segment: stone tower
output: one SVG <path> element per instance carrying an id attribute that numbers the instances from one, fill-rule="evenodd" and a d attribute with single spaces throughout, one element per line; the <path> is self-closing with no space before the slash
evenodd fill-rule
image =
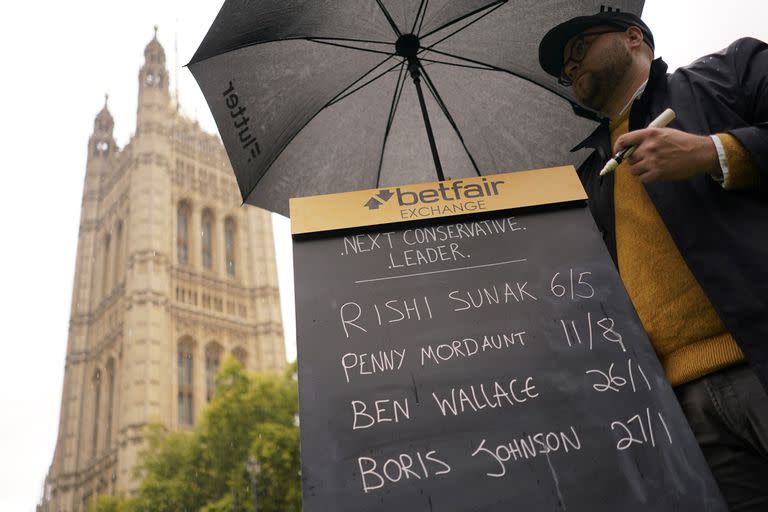
<path id="1" fill-rule="evenodd" d="M 88 148 L 58 436 L 39 511 L 84 512 L 90 498 L 101 493 L 135 493 L 138 483 L 132 477 L 146 424 L 160 423 L 172 430 L 192 428 L 213 392 L 215 372 L 224 354 L 231 353 L 250 371 L 280 371 L 286 365 L 270 214 L 252 207 L 243 207 L 231 167 L 218 137 L 203 132 L 196 123 L 182 116 L 170 94 L 164 51 L 156 35 L 144 49 L 145 61 L 140 71 L 136 130 L 127 145 L 119 149 L 113 137 L 114 122 L 106 104 L 96 117 Z"/>

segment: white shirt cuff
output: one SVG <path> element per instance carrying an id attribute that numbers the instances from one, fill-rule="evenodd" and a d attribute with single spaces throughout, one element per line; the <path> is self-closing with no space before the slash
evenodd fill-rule
<path id="1" fill-rule="evenodd" d="M 715 146 L 719 161 L 722 177 L 718 176 L 713 176 L 714 180 L 721 184 L 722 188 L 728 188 L 729 182 L 729 171 L 724 147 L 718 135 L 710 135 L 711 138 Z"/>

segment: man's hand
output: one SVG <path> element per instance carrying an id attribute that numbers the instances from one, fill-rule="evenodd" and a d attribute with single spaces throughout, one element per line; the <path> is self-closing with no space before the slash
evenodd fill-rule
<path id="1" fill-rule="evenodd" d="M 638 177 L 641 182 L 646 183 L 657 181 L 683 181 L 699 174 L 722 175 L 716 148 L 710 137 L 690 134 L 679 130 L 668 128 L 647 128 L 630 132 L 618 138 L 614 147 L 614 154 L 633 145 L 638 146 L 632 155 L 628 158 L 629 172 Z"/>

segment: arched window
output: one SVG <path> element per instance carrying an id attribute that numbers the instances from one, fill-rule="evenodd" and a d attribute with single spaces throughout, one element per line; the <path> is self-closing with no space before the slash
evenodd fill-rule
<path id="1" fill-rule="evenodd" d="M 234 276 L 236 267 L 235 251 L 236 249 L 236 226 L 234 220 L 229 216 L 225 221 L 224 227 L 225 243 L 225 255 L 226 269 L 228 274 Z"/>
<path id="2" fill-rule="evenodd" d="M 205 209 L 202 214 L 201 221 L 202 262 L 205 269 L 212 269 L 213 265 L 213 249 L 212 245 L 213 229 L 213 216 L 210 210 Z"/>
<path id="3" fill-rule="evenodd" d="M 110 234 L 106 234 L 104 240 L 104 253 L 103 257 L 102 278 L 102 296 L 107 295 L 110 291 L 110 252 L 111 238 Z"/>
<path id="4" fill-rule="evenodd" d="M 110 358 L 106 367 L 108 383 L 107 384 L 107 401 L 106 436 L 105 446 L 108 450 L 110 448 L 112 438 L 113 418 L 115 383 L 115 366 L 114 359 Z"/>
<path id="5" fill-rule="evenodd" d="M 220 363 L 222 351 L 222 347 L 213 341 L 206 346 L 205 355 L 206 360 L 205 363 L 206 391 L 206 400 L 209 402 L 212 398 L 214 394 L 216 384 L 215 379 Z"/>
<path id="6" fill-rule="evenodd" d="M 178 352 L 177 368 L 178 374 L 178 422 L 182 425 L 193 425 L 193 344 L 189 338 L 179 343 Z"/>
<path id="7" fill-rule="evenodd" d="M 246 368 L 247 352 L 241 347 L 236 347 L 232 352 L 233 357 L 236 359 L 243 368 Z"/>
<path id="8" fill-rule="evenodd" d="M 96 369 L 93 376 L 94 396 L 94 410 L 92 436 L 92 457 L 96 457 L 98 450 L 98 430 L 100 411 L 101 377 L 101 369 Z"/>
<path id="9" fill-rule="evenodd" d="M 178 207 L 177 214 L 177 260 L 179 264 L 184 265 L 188 264 L 189 260 L 189 220 L 190 210 L 189 205 L 185 202 L 181 202 Z"/>

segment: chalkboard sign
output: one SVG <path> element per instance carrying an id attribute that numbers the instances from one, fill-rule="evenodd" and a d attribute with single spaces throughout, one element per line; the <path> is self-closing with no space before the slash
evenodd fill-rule
<path id="1" fill-rule="evenodd" d="M 470 216 L 425 220 L 294 238 L 294 251 L 304 505 L 306 511 L 575 511 L 726 511 L 726 507 L 629 300 L 583 200 L 561 206 L 478 213 Z"/>

